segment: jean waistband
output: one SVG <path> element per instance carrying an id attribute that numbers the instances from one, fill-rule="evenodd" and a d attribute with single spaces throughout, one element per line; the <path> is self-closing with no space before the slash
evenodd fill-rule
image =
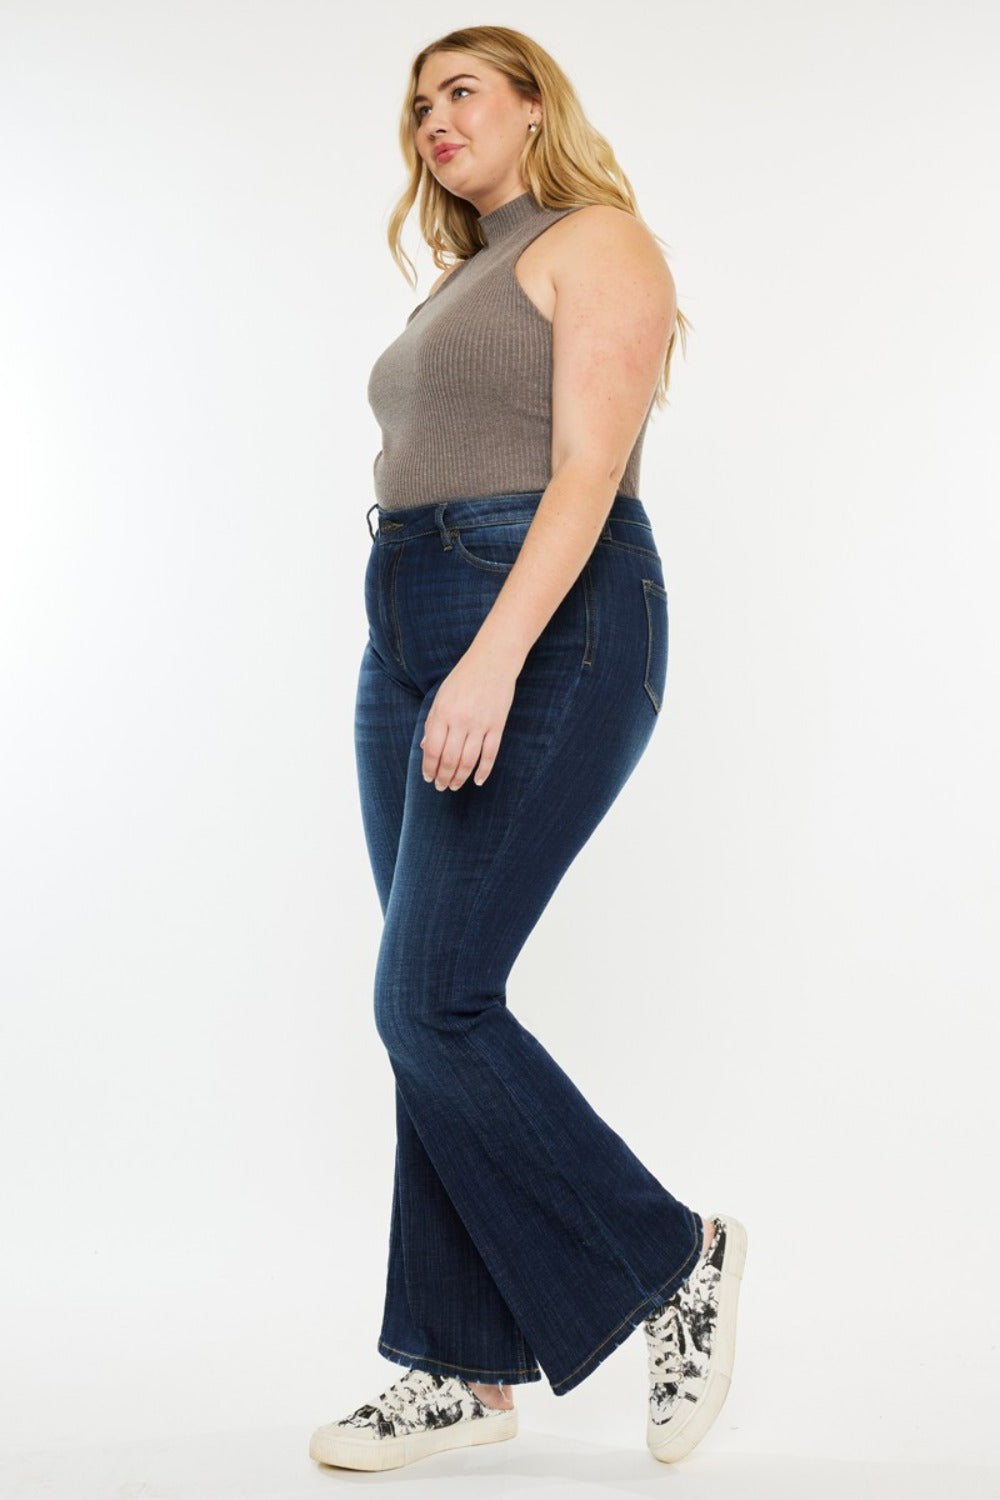
<path id="1" fill-rule="evenodd" d="M 433 502 L 400 510 L 386 509 L 376 502 L 365 512 L 371 538 L 385 544 L 402 542 L 452 527 L 460 527 L 475 524 L 497 524 L 532 516 L 542 497 L 543 491 L 531 491 Z M 619 492 L 614 498 L 605 526 L 605 535 L 612 519 L 629 521 L 653 530 L 642 500 Z M 373 511 L 377 513 L 374 527 L 371 519 Z"/>

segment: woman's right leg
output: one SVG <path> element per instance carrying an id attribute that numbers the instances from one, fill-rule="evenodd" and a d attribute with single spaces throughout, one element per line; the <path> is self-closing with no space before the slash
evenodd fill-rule
<path id="1" fill-rule="evenodd" d="M 466 1379 L 473 1384 L 521 1383 L 541 1379 L 541 1371 L 422 1145 L 396 1084 L 395 1090 L 397 1135 L 385 1299 L 379 1344 L 433 1371 L 439 1364 L 453 1371 L 454 1352 L 448 1345 L 449 1309 L 475 1309 L 475 1329 L 469 1330 L 472 1353 Z M 369 641 L 363 655 L 358 681 L 355 722 L 355 747 L 365 837 L 383 915 L 389 902 L 405 806 L 407 775 L 414 735 L 423 700 L 419 694 L 392 675 Z"/>

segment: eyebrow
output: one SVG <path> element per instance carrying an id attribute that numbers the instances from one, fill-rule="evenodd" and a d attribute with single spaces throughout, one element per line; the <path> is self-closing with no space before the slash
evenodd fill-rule
<path id="1" fill-rule="evenodd" d="M 437 91 L 441 91 L 463 78 L 469 78 L 475 81 L 479 81 L 476 75 L 465 73 L 460 73 L 442 81 Z M 413 106 L 423 102 L 430 102 L 425 95 L 420 94 L 415 96 L 413 100 Z"/>

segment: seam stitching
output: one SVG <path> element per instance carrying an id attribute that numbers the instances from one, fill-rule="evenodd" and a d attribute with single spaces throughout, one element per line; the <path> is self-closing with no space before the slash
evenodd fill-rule
<path id="1" fill-rule="evenodd" d="M 423 1363 L 450 1364 L 452 1368 L 471 1372 L 487 1370 L 487 1373 L 498 1375 L 502 1377 L 513 1374 L 519 1374 L 540 1373 L 540 1367 L 536 1365 L 519 1367 L 505 1370 L 489 1368 L 482 1366 L 469 1367 L 442 1360 L 437 1360 L 425 1355 L 417 1355 L 407 1351 L 402 1351 L 380 1338 L 378 1342 L 379 1348 L 383 1350 L 389 1350 L 419 1364 Z"/>

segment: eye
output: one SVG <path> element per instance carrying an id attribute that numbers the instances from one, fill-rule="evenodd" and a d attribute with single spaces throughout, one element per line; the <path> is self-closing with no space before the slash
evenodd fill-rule
<path id="1" fill-rule="evenodd" d="M 418 121 L 422 120 L 431 106 L 426 104 L 421 104 L 414 107 L 414 113 L 415 117 Z M 458 94 L 470 94 L 471 90 L 467 86 L 461 85 L 456 85 L 450 91 L 450 96 L 453 100 Z"/>

